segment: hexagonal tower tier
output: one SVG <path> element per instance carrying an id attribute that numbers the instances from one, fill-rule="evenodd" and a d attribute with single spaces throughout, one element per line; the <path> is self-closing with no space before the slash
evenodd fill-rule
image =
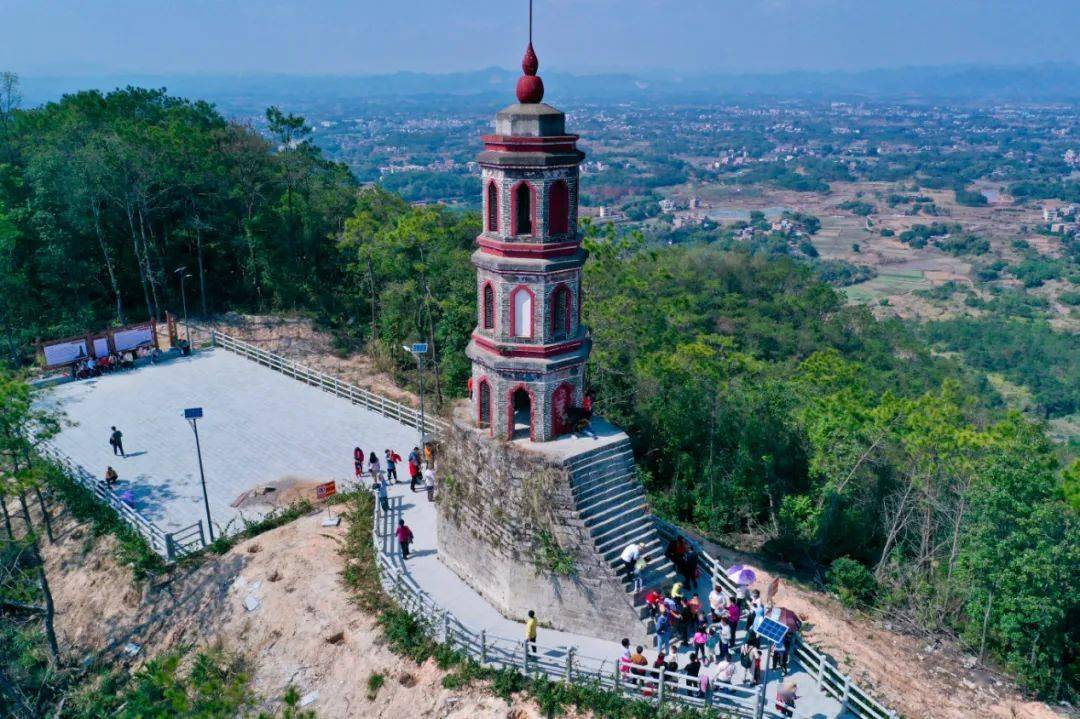
<path id="1" fill-rule="evenodd" d="M 541 101 L 544 87 L 536 73 L 537 61 L 530 42 L 517 88 L 518 102 L 496 113 L 494 134 L 482 137 L 486 148 L 477 158 L 482 169 L 483 225 L 472 260 L 477 269 L 478 322 L 466 352 L 473 364 L 473 420 L 499 438 L 529 437 L 534 441 L 545 442 L 569 431 L 569 409 L 583 402 L 584 367 L 591 346 L 588 331 L 581 323 L 581 271 L 585 258 L 577 228 L 579 166 L 585 155 L 576 147 L 577 136 L 565 132 L 565 114 Z"/>

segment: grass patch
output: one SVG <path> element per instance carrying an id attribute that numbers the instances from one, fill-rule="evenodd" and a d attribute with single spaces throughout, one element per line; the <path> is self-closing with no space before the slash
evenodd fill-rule
<path id="1" fill-rule="evenodd" d="M 367 697 L 369 701 L 373 701 L 376 697 L 379 691 L 385 682 L 385 676 L 381 673 L 376 672 L 369 675 L 366 685 L 367 687 Z"/>
<path id="2" fill-rule="evenodd" d="M 312 502 L 306 499 L 301 499 L 286 507 L 273 510 L 261 519 L 256 521 L 244 520 L 244 529 L 237 533 L 228 533 L 229 526 L 206 548 L 212 553 L 219 555 L 224 554 L 241 541 L 252 538 L 258 535 L 289 523 L 312 512 L 314 506 Z"/>

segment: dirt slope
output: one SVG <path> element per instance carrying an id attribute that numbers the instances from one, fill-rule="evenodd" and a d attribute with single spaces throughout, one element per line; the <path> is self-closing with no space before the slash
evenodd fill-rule
<path id="1" fill-rule="evenodd" d="M 344 562 L 338 552 L 345 528 L 321 528 L 322 514 L 317 513 L 237 545 L 224 556 L 212 558 L 156 590 L 133 584 L 129 572 L 114 561 L 112 538 L 90 539 L 87 529 L 61 517 L 61 541 L 45 549 L 58 612 L 57 626 L 62 648 L 75 661 L 98 649 L 134 666 L 169 648 L 191 644 L 199 646 L 219 642 L 250 660 L 254 689 L 271 708 L 289 685 L 295 685 L 320 717 L 420 717 L 498 719 L 540 717 L 536 707 L 524 702 L 508 704 L 477 689 L 452 691 L 441 688 L 442 672 L 431 661 L 420 667 L 393 654 L 383 643 L 373 619 L 350 602 L 338 578 Z M 366 678 L 377 672 L 387 679 L 373 701 L 367 698 Z M 142 646 L 134 660 L 122 651 L 128 641 Z"/>

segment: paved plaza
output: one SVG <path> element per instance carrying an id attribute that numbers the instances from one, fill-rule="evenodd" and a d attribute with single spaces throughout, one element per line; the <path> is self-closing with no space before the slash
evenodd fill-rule
<path id="1" fill-rule="evenodd" d="M 224 350 L 218 349 L 93 380 L 67 383 L 49 390 L 43 402 L 64 410 L 72 424 L 63 430 L 53 444 L 78 464 L 100 477 L 109 464 L 119 471 L 118 493 L 130 492 L 135 508 L 167 532 L 187 526 L 204 517 L 192 430 L 182 416 L 184 407 L 202 406 L 205 413 L 199 425 L 210 505 L 216 526 L 238 526 L 240 511 L 230 505 L 245 492 L 291 477 L 315 482 L 333 479 L 350 483 L 353 476 L 352 451 L 357 444 L 367 453 L 392 448 L 404 457 L 418 440 L 415 430 Z M 413 529 L 416 539 L 410 559 L 403 563 L 413 582 L 473 631 L 486 630 L 489 636 L 518 641 L 523 637 L 523 625 L 504 617 L 438 559 L 434 506 L 423 492 L 409 492 L 406 467 L 400 468 L 404 483 L 390 487 L 396 510 Z M 575 648 L 582 661 L 601 662 L 613 669 L 620 652 L 618 637 L 597 638 L 552 630 L 541 630 L 539 644 L 551 648 Z M 839 703 L 818 693 L 813 680 L 791 662 L 802 695 L 797 716 L 813 719 L 831 719 L 846 716 Z M 112 424 L 123 430 L 127 459 L 113 456 L 108 439 Z M 382 547 L 395 563 L 402 563 L 395 542 L 389 540 Z M 602 432 L 600 439 L 571 440 L 586 450 L 607 441 Z M 243 516 L 253 520 L 262 510 L 243 508 Z M 703 580 L 700 592 L 707 596 L 709 584 Z"/>
<path id="2" fill-rule="evenodd" d="M 63 384 L 48 391 L 46 402 L 63 410 L 74 425 L 65 428 L 52 444 L 96 477 L 103 477 L 108 465 L 119 472 L 118 495 L 127 493 L 134 508 L 167 533 L 190 525 L 205 517 L 192 429 L 182 415 L 184 407 L 203 407 L 199 430 L 211 514 L 216 528 L 240 529 L 243 518 L 256 520 L 272 508 L 272 504 L 230 506 L 246 492 L 292 479 L 307 483 L 331 480 L 353 481 L 353 447 L 381 455 L 389 447 L 405 457 L 419 439 L 414 430 L 220 348 L 99 378 Z M 113 424 L 121 430 L 127 458 L 115 457 L 107 441 Z"/>

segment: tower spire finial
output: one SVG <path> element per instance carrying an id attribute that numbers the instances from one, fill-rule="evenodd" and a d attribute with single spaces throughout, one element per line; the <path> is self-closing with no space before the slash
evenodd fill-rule
<path id="1" fill-rule="evenodd" d="M 543 82 L 537 74 L 539 63 L 532 44 L 533 24 L 533 1 L 529 0 L 529 42 L 522 63 L 523 76 L 519 78 L 516 88 L 516 94 L 519 102 L 525 104 L 535 104 L 541 102 L 544 92 Z"/>

